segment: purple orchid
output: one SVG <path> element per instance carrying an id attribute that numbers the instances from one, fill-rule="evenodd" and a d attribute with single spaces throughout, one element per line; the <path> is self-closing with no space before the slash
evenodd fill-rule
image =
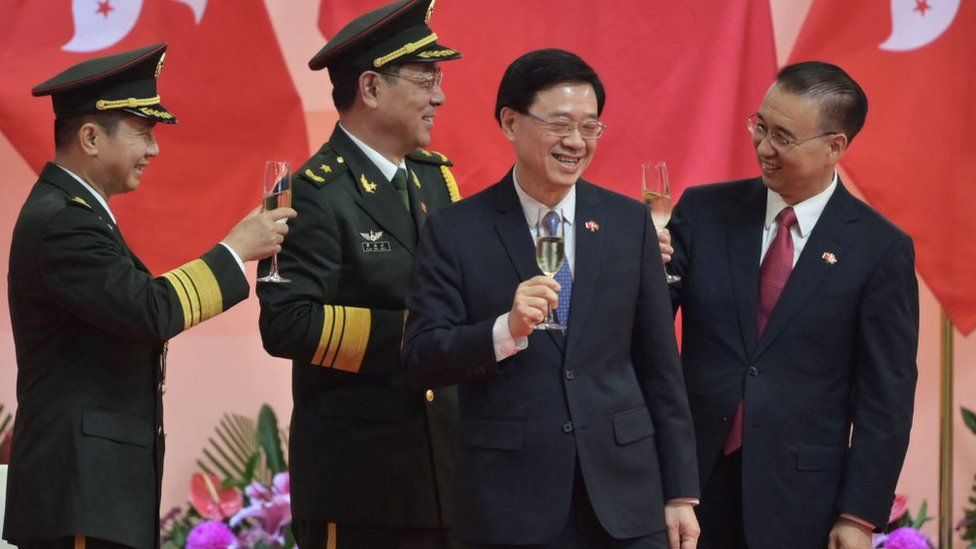
<path id="1" fill-rule="evenodd" d="M 917 530 L 910 527 L 901 527 L 891 532 L 888 536 L 884 544 L 885 549 L 929 549 L 930 545 L 925 535 Z"/>
<path id="2" fill-rule="evenodd" d="M 232 549 L 237 547 L 237 540 L 234 534 L 228 526 L 222 522 L 212 521 L 205 521 L 200 523 L 191 530 L 186 541 L 186 549 Z"/>
<path id="3" fill-rule="evenodd" d="M 265 486 L 255 481 L 245 488 L 245 492 L 249 500 L 249 505 L 238 512 L 230 520 L 230 525 L 235 528 L 244 521 L 248 521 L 252 526 L 243 530 L 241 536 L 241 543 L 260 541 L 267 545 L 283 546 L 285 541 L 284 529 L 291 521 L 290 494 L 290 477 L 288 472 L 283 472 L 274 476 L 271 487 Z"/>

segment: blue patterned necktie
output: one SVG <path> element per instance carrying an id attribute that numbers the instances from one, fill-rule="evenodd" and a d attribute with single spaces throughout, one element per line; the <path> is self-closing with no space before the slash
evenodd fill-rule
<path id="1" fill-rule="evenodd" d="M 555 275 L 554 279 L 559 283 L 561 288 L 558 293 L 559 303 L 555 312 L 555 321 L 567 326 L 570 311 L 572 288 L 572 275 L 568 259 L 563 262 L 561 267 Z M 543 216 L 544 230 L 551 235 L 560 234 L 558 230 L 558 225 L 561 221 L 559 214 L 555 211 L 550 211 Z"/>
<path id="2" fill-rule="evenodd" d="M 572 292 L 572 276 L 568 260 L 566 260 L 554 277 L 561 287 L 558 293 L 558 306 L 555 312 L 555 318 L 557 322 L 568 326 Z"/>

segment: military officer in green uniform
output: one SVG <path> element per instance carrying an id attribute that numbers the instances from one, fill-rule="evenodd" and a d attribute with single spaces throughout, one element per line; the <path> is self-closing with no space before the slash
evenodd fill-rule
<path id="1" fill-rule="evenodd" d="M 154 278 L 126 244 L 108 204 L 111 196 L 136 189 L 150 160 L 160 152 L 153 131 L 155 123 L 175 124 L 176 117 L 162 105 L 155 85 L 167 45 L 160 44 L 80 63 L 32 89 L 35 96 L 51 95 L 55 113 L 55 159 L 43 168 L 22 209 L 14 229 L 9 264 L 9 303 L 17 360 L 17 410 L 13 433 L 3 537 L 24 549 L 158 547 L 158 518 L 165 435 L 161 416 L 167 339 L 225 310 L 246 297 L 249 290 L 242 261 L 260 259 L 279 249 L 288 227 L 275 221 L 295 215 L 288 207 L 262 213 L 256 210 L 234 227 L 224 240 L 198 259 Z"/>
<path id="2" fill-rule="evenodd" d="M 328 142 L 297 171 L 293 187 L 294 207 L 300 213 L 278 258 L 281 275 L 292 280 L 290 284 L 263 284 L 257 289 L 261 302 L 260 328 L 265 348 L 273 355 L 293 359 L 293 409 L 289 445 L 293 530 L 302 548 L 348 548 L 449 547 L 450 510 L 457 417 L 454 391 L 410 388 L 401 374 L 399 355 L 405 314 L 404 301 L 420 229 L 429 213 L 460 198 L 445 155 L 427 150 L 436 113 L 445 100 L 440 63 L 461 57 L 457 51 L 441 44 L 428 24 L 434 0 L 401 0 L 356 18 L 339 31 L 309 63 L 311 70 L 328 69 L 339 120 Z"/>

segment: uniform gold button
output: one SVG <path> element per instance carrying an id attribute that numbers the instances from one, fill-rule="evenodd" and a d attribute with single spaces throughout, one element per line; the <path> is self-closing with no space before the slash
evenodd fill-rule
<path id="1" fill-rule="evenodd" d="M 435 398 L 435 394 L 433 390 L 432 389 L 428 389 L 425 393 L 425 397 L 428 402 L 433 402 Z"/>

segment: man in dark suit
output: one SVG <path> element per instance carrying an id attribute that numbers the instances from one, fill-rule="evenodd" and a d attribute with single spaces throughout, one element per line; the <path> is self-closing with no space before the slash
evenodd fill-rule
<path id="1" fill-rule="evenodd" d="M 683 385 L 663 271 L 648 211 L 639 203 L 581 180 L 605 127 L 599 119 L 606 98 L 598 75 L 578 56 L 561 50 L 539 50 L 520 57 L 507 68 L 499 89 L 495 115 L 516 152 L 516 165 L 501 181 L 469 199 L 431 216 L 423 233 L 413 278 L 403 355 L 406 372 L 419 384 L 443 385 L 459 382 L 462 448 L 458 469 L 456 508 L 458 537 L 474 546 L 633 548 L 694 547 L 698 531 L 692 508 L 698 493 L 691 422 Z M 563 213 L 566 259 L 555 280 L 542 276 L 534 258 L 538 212 L 547 208 Z M 556 309 L 556 319 L 568 325 L 567 332 L 534 330 L 549 305 Z"/>
<path id="2" fill-rule="evenodd" d="M 201 258 L 154 278 L 126 244 L 107 203 L 112 196 L 135 190 L 147 165 L 160 151 L 152 131 L 156 122 L 175 123 L 175 116 L 162 106 L 155 85 L 167 45 L 159 44 L 81 63 L 34 88 L 34 96 L 52 95 L 55 114 L 55 159 L 45 166 L 22 209 L 14 229 L 9 265 L 9 303 L 18 364 L 16 416 L 8 481 L 4 537 L 24 549 L 127 547 L 150 548 L 158 545 L 159 499 L 165 437 L 162 412 L 167 339 L 243 301 L 249 291 L 242 261 L 258 259 L 277 251 L 288 226 L 274 222 L 295 214 L 287 207 L 260 214 L 255 210 Z"/>
<path id="3" fill-rule="evenodd" d="M 298 170 L 294 190 L 294 207 L 301 213 L 278 260 L 282 274 L 293 282 L 260 286 L 262 339 L 269 354 L 292 359 L 293 399 L 290 442 L 293 530 L 301 548 L 436 548 L 454 545 L 447 533 L 453 518 L 445 504 L 453 486 L 457 414 L 455 390 L 416 389 L 407 385 L 400 371 L 399 354 L 405 316 L 404 299 L 419 233 L 428 213 L 459 198 L 446 156 L 418 148 L 428 145 L 436 111 L 444 102 L 439 62 L 460 58 L 459 52 L 440 44 L 428 24 L 434 0 L 402 0 L 356 18 L 337 33 L 308 64 L 314 71 L 328 67 L 339 120 L 328 142 Z"/>
<path id="4" fill-rule="evenodd" d="M 683 279 L 672 287 L 672 296 L 683 317 L 683 365 L 696 432 L 700 476 L 703 481 L 702 505 L 698 508 L 703 548 L 871 548 L 871 529 L 885 526 L 909 439 L 916 377 L 918 298 L 911 238 L 846 190 L 835 167 L 866 119 L 867 99 L 858 84 L 839 67 L 811 61 L 783 68 L 748 125 L 762 173 L 761 178 L 686 189 L 669 224 L 674 251 L 668 268 Z"/>

